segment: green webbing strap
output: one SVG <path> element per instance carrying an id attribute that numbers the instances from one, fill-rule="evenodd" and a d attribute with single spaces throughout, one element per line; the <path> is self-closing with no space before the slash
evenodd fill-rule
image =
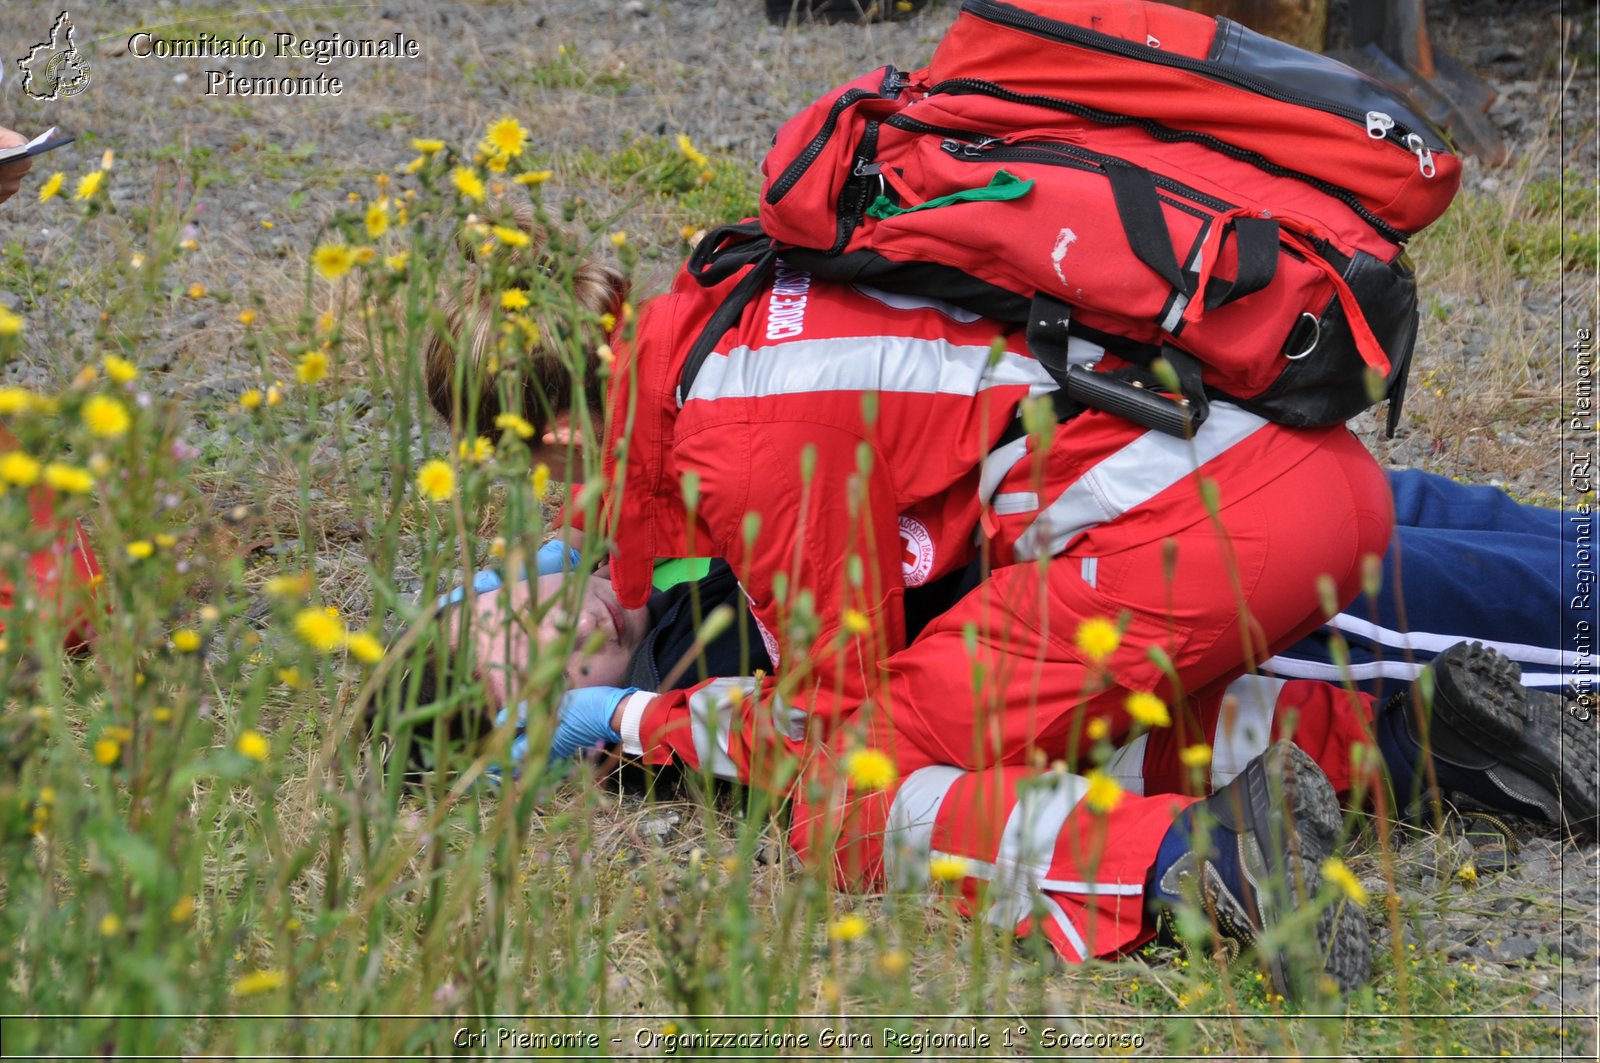
<path id="1" fill-rule="evenodd" d="M 652 584 L 656 590 L 664 591 L 680 584 L 697 581 L 708 575 L 711 558 L 676 558 L 657 561 L 652 578 Z"/>
<path id="2" fill-rule="evenodd" d="M 1018 199 L 1031 191 L 1035 181 L 1020 179 L 1003 170 L 997 171 L 986 186 L 962 190 L 933 199 L 916 206 L 907 208 L 896 205 L 885 195 L 879 195 L 866 212 L 870 216 L 881 220 L 909 213 L 933 209 L 964 202 L 1005 201 Z"/>

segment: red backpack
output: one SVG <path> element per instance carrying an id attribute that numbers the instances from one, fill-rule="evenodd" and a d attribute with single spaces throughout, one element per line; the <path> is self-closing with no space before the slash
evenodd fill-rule
<path id="1" fill-rule="evenodd" d="M 759 224 L 725 227 L 701 242 L 689 269 L 708 285 L 779 255 L 793 267 L 882 288 L 944 298 L 1001 321 L 1028 321 L 1030 346 L 1073 397 L 1181 435 L 1198 426 L 1209 394 L 1289 425 L 1338 424 L 1389 395 L 1392 432 L 1416 331 L 1416 286 L 1402 243 L 1445 211 L 1459 184 L 1460 164 L 1434 128 L 1391 90 L 1340 63 L 1258 34 L 1230 21 L 1142 0 L 967 0 L 926 68 L 908 75 L 883 67 L 825 95 L 782 127 L 767 158 Z M 1178 373 L 1182 400 L 1156 400 L 1149 373 L 1134 382 L 1064 364 L 1065 334 L 1070 326 L 1138 365 L 1163 355 Z M 689 359 L 679 394 L 765 275 L 757 268 L 738 286 Z"/>

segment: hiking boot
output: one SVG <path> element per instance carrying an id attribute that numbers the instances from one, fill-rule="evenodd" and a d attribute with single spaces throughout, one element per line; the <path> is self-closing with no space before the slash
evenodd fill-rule
<path id="1" fill-rule="evenodd" d="M 1594 840 L 1600 827 L 1600 740 L 1594 718 L 1583 720 L 1572 711 L 1580 704 L 1555 694 L 1522 687 L 1520 666 L 1491 648 L 1464 641 L 1441 653 L 1430 666 L 1434 680 L 1431 728 L 1421 727 L 1421 714 L 1406 694 L 1390 700 L 1377 722 L 1378 741 L 1402 808 L 1426 795 L 1434 778 L 1441 798 L 1458 808 L 1508 814 L 1564 828 L 1578 838 Z M 1423 761 L 1424 735 L 1431 753 L 1432 779 Z"/>
<path id="2" fill-rule="evenodd" d="M 1163 840 L 1154 870 L 1151 897 L 1169 930 L 1174 924 L 1172 908 L 1195 888 L 1230 960 L 1255 945 L 1261 933 L 1314 900 L 1322 884 L 1323 863 L 1332 856 L 1342 817 L 1332 785 L 1310 756 L 1289 742 L 1278 742 L 1248 764 L 1231 783 L 1184 811 Z M 1330 983 L 1344 994 L 1369 980 L 1370 942 L 1364 913 L 1343 897 L 1320 912 L 1316 924 L 1317 958 L 1291 953 L 1286 939 L 1261 956 L 1278 994 L 1304 1001 Z M 1209 825 L 1209 837 L 1190 843 L 1203 824 Z"/>

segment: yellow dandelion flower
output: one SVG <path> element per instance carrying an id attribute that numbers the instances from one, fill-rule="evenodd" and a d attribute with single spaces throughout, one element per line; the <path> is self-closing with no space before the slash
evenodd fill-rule
<path id="1" fill-rule="evenodd" d="M 382 203 L 372 203 L 367 209 L 364 219 L 365 228 L 372 239 L 377 239 L 385 233 L 389 225 L 389 215 L 386 205 Z"/>
<path id="2" fill-rule="evenodd" d="M 0 336 L 7 337 L 13 337 L 20 334 L 24 326 L 24 321 L 22 317 L 16 314 L 4 306 L 0 306 Z"/>
<path id="3" fill-rule="evenodd" d="M 1109 733 L 1109 723 L 1102 717 L 1094 717 L 1087 723 L 1085 732 L 1089 740 L 1097 742 L 1107 737 Z"/>
<path id="4" fill-rule="evenodd" d="M 476 172 L 470 168 L 464 167 L 457 167 L 452 170 L 451 177 L 452 184 L 460 195 L 477 202 L 483 201 L 485 194 L 485 188 L 482 180 Z"/>
<path id="5" fill-rule="evenodd" d="M 96 170 L 88 173 L 81 177 L 77 183 L 73 196 L 74 200 L 83 201 L 91 199 L 99 190 L 105 175 L 103 171 Z"/>
<path id="6" fill-rule="evenodd" d="M 308 351 L 301 358 L 296 369 L 296 378 L 301 384 L 314 385 L 326 378 L 328 370 L 328 360 L 326 355 L 320 351 Z"/>
<path id="7" fill-rule="evenodd" d="M 402 251 L 386 257 L 384 261 L 386 268 L 392 272 L 399 273 L 405 270 L 409 262 L 409 252 Z"/>
<path id="8" fill-rule="evenodd" d="M 250 388 L 241 394 L 238 401 L 241 408 L 248 411 L 253 411 L 260 407 L 263 401 L 262 392 L 257 388 Z"/>
<path id="9" fill-rule="evenodd" d="M 505 116 L 489 125 L 481 146 L 485 154 L 496 154 L 511 157 L 520 156 L 529 137 L 528 131 L 513 117 Z"/>
<path id="10" fill-rule="evenodd" d="M 139 369 L 133 362 L 115 355 L 107 355 L 102 360 L 102 365 L 108 378 L 118 383 L 127 383 L 136 379 L 139 375 Z"/>
<path id="11" fill-rule="evenodd" d="M 197 282 L 190 285 L 186 291 L 186 295 L 191 299 L 201 299 L 206 293 L 206 289 L 204 285 Z"/>
<path id="12" fill-rule="evenodd" d="M 939 882 L 954 882 L 966 877 L 970 867 L 969 861 L 962 857 L 950 854 L 941 854 L 931 858 L 929 862 L 929 873 L 933 880 Z"/>
<path id="13" fill-rule="evenodd" d="M 479 436 L 471 441 L 463 440 L 459 446 L 459 457 L 476 464 L 481 464 L 493 457 L 494 449 L 493 442 L 484 436 Z"/>
<path id="14" fill-rule="evenodd" d="M 494 424 L 497 429 L 514 432 L 520 438 L 526 440 L 531 438 L 534 434 L 533 426 L 526 419 L 515 413 L 506 412 L 496 416 Z"/>
<path id="15" fill-rule="evenodd" d="M 282 684 L 293 689 L 301 689 L 304 684 L 303 676 L 298 668 L 293 666 L 276 670 L 275 676 Z"/>
<path id="16" fill-rule="evenodd" d="M 496 154 L 488 156 L 484 163 L 485 167 L 492 173 L 501 174 L 505 172 L 509 166 L 510 161 L 510 157 L 505 155 Z"/>
<path id="17" fill-rule="evenodd" d="M 85 494 L 94 487 L 94 478 L 88 471 L 65 463 L 53 462 L 44 467 L 43 477 L 46 483 L 53 488 L 66 494 Z"/>
<path id="18" fill-rule="evenodd" d="M 351 656 L 366 664 L 375 664 L 383 658 L 384 650 L 382 642 L 372 634 L 365 632 L 356 632 L 349 635 L 347 642 L 347 648 Z"/>
<path id="19" fill-rule="evenodd" d="M 1113 810 L 1121 801 L 1125 795 L 1123 790 L 1116 780 L 1106 775 L 1098 769 L 1093 769 L 1085 777 L 1088 785 L 1083 797 L 1084 801 L 1092 811 L 1099 813 L 1107 813 Z"/>
<path id="20" fill-rule="evenodd" d="M 108 937 L 117 934 L 120 930 L 122 925 L 119 916 L 108 912 L 99 922 L 99 930 L 102 935 Z"/>
<path id="21" fill-rule="evenodd" d="M 193 896 L 185 895 L 173 904 L 169 912 L 169 919 L 176 924 L 185 924 L 192 919 L 196 911 L 197 906 Z"/>
<path id="22" fill-rule="evenodd" d="M 255 321 L 257 316 L 256 311 L 250 309 L 246 309 L 237 316 L 240 323 L 246 326 L 252 325 Z"/>
<path id="23" fill-rule="evenodd" d="M 65 176 L 63 172 L 57 171 L 41 185 L 39 192 L 39 202 L 45 202 L 58 195 L 63 185 Z"/>
<path id="24" fill-rule="evenodd" d="M 853 635 L 866 635 L 871 629 L 870 621 L 866 614 L 856 609 L 847 609 L 844 613 L 842 619 L 842 626 L 845 631 Z"/>
<path id="25" fill-rule="evenodd" d="M 424 138 L 412 138 L 411 143 L 412 148 L 425 156 L 434 154 L 444 149 L 446 143 L 441 139 Z"/>
<path id="26" fill-rule="evenodd" d="M 269 407 L 274 407 L 280 404 L 282 400 L 281 384 L 274 384 L 273 386 L 269 386 L 265 395 L 265 405 Z"/>
<path id="27" fill-rule="evenodd" d="M 859 915 L 853 913 L 841 917 L 833 921 L 828 928 L 828 935 L 831 940 L 842 942 L 847 942 L 859 939 L 865 935 L 868 929 L 868 925 L 865 919 Z"/>
<path id="28" fill-rule="evenodd" d="M 426 157 L 420 155 L 408 163 L 402 168 L 402 172 L 406 174 L 414 174 L 421 170 L 426 163 Z"/>
<path id="29" fill-rule="evenodd" d="M 617 322 L 616 316 L 609 312 L 601 314 L 600 321 L 602 328 L 606 333 L 610 333 L 616 328 Z"/>
<path id="30" fill-rule="evenodd" d="M 1083 621 L 1078 625 L 1075 636 L 1076 645 L 1080 651 L 1094 663 L 1102 662 L 1114 652 L 1120 644 L 1120 633 L 1113 623 L 1105 618 L 1095 617 Z"/>
<path id="31" fill-rule="evenodd" d="M 354 263 L 364 266 L 371 265 L 377 258 L 377 252 L 373 247 L 364 245 L 352 248 L 352 259 Z"/>
<path id="32" fill-rule="evenodd" d="M 199 649 L 202 641 L 200 635 L 192 629 L 183 628 L 172 633 L 171 640 L 174 649 L 182 653 L 193 653 Z"/>
<path id="33" fill-rule="evenodd" d="M 152 556 L 155 549 L 154 544 L 147 540 L 136 540 L 127 544 L 125 548 L 127 556 L 132 560 L 138 561 L 146 559 Z"/>
<path id="34" fill-rule="evenodd" d="M 333 653 L 344 645 L 347 635 L 345 627 L 339 620 L 322 609 L 309 607 L 299 611 L 294 620 L 294 630 L 301 640 L 320 653 Z"/>
<path id="35" fill-rule="evenodd" d="M 301 573 L 276 575 L 268 579 L 263 586 L 263 590 L 270 596 L 278 598 L 301 597 L 308 593 L 312 586 L 312 579 L 309 573 Z"/>
<path id="36" fill-rule="evenodd" d="M 531 473 L 531 485 L 536 498 L 542 499 L 547 492 L 551 477 L 551 471 L 545 463 L 538 463 Z"/>
<path id="37" fill-rule="evenodd" d="M 627 231 L 619 230 L 612 232 L 609 236 L 610 242 L 616 247 L 621 248 L 627 241 Z"/>
<path id="38" fill-rule="evenodd" d="M 109 766 L 117 762 L 121 753 L 121 744 L 109 738 L 101 738 L 93 745 L 93 753 L 95 761 L 103 766 Z"/>
<path id="39" fill-rule="evenodd" d="M 1322 877 L 1327 881 L 1336 885 L 1345 896 L 1358 906 L 1364 906 L 1368 899 L 1367 890 L 1339 857 L 1329 857 L 1323 864 L 1321 869 Z"/>
<path id="40" fill-rule="evenodd" d="M 264 230 L 271 230 L 275 228 L 275 222 L 270 219 L 264 218 L 260 220 L 260 227 Z"/>
<path id="41" fill-rule="evenodd" d="M 423 464 L 417 473 L 416 484 L 419 491 L 425 498 L 436 502 L 446 500 L 453 495 L 455 488 L 455 475 L 450 465 L 440 459 L 433 459 Z"/>
<path id="42" fill-rule="evenodd" d="M 232 996 L 245 997 L 266 993 L 281 988 L 287 981 L 285 973 L 280 970 L 268 969 L 253 972 L 243 976 L 233 982 L 231 989 Z"/>
<path id="43" fill-rule="evenodd" d="M 257 731 L 253 730 L 245 730 L 237 738 L 235 744 L 237 751 L 249 759 L 258 762 L 263 762 L 269 758 L 271 749 L 269 740 Z"/>
<path id="44" fill-rule="evenodd" d="M 517 248 L 529 247 L 532 239 L 528 233 L 520 229 L 498 225 L 494 225 L 492 231 L 498 240 L 507 246 Z"/>
<path id="45" fill-rule="evenodd" d="M 1131 717 L 1138 723 L 1151 728 L 1170 726 L 1171 720 L 1167 705 L 1158 695 L 1146 692 L 1136 692 L 1129 695 L 1124 702 L 1125 707 Z"/>
<path id="46" fill-rule="evenodd" d="M 887 789 L 897 780 L 897 773 L 894 763 L 886 753 L 878 749 L 866 748 L 853 751 L 845 757 L 844 768 L 851 781 L 858 789 L 874 791 Z"/>
<path id="47" fill-rule="evenodd" d="M 531 304 L 525 291 L 518 289 L 509 289 L 501 293 L 500 303 L 503 309 L 514 312 L 525 309 Z"/>
<path id="48" fill-rule="evenodd" d="M 169 533 L 158 533 L 154 538 L 157 546 L 164 549 L 170 549 L 176 545 L 178 541 L 176 536 Z"/>
<path id="49" fill-rule="evenodd" d="M 678 149 L 695 168 L 702 170 L 709 166 L 709 158 L 696 148 L 688 135 L 680 133 L 676 138 Z"/>
<path id="50" fill-rule="evenodd" d="M 517 175 L 512 179 L 515 183 L 526 186 L 532 186 L 542 184 L 553 176 L 553 170 L 538 170 L 525 172 Z"/>
<path id="51" fill-rule="evenodd" d="M 157 706 L 152 711 L 152 718 L 157 722 L 169 722 L 173 717 L 173 711 L 170 707 L 164 706 Z"/>
<path id="52" fill-rule="evenodd" d="M 0 456 L 0 480 L 9 486 L 30 487 L 39 480 L 42 467 L 40 462 L 22 451 L 10 451 Z"/>
<path id="53" fill-rule="evenodd" d="M 131 423 L 128 411 L 117 399 L 104 395 L 95 395 L 87 400 L 80 411 L 81 417 L 85 425 L 93 435 L 103 438 L 115 438 L 125 434 Z"/>
<path id="54" fill-rule="evenodd" d="M 1456 873 L 1456 877 L 1463 883 L 1467 885 L 1475 885 L 1478 877 L 1475 865 L 1469 862 L 1460 867 Z"/>
<path id="55" fill-rule="evenodd" d="M 1210 746 L 1202 743 L 1187 746 L 1180 750 L 1179 755 L 1180 762 L 1186 767 L 1197 770 L 1207 767 L 1212 761 L 1212 750 Z"/>
<path id="56" fill-rule="evenodd" d="M 323 244 L 313 251 L 312 262 L 317 272 L 330 281 L 339 279 L 348 273 L 354 264 L 354 256 L 347 244 Z"/>
<path id="57" fill-rule="evenodd" d="M 192 252 L 198 249 L 198 241 L 192 238 L 187 238 L 180 242 L 179 247 L 183 250 Z"/>
<path id="58" fill-rule="evenodd" d="M 38 400 L 32 393 L 23 388 L 11 386 L 0 387 L 0 416 L 11 416 L 26 412 L 38 405 Z"/>

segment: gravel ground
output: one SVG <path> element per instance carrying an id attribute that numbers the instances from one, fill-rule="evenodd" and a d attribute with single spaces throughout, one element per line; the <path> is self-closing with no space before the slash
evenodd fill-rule
<path id="1" fill-rule="evenodd" d="M 77 41 L 92 63 L 91 88 L 72 100 L 38 105 L 21 94 L 13 63 L 22 46 L 46 34 L 57 7 L 9 0 L 0 11 L 0 36 L 11 64 L 0 92 L 0 122 L 30 133 L 55 123 L 81 137 L 75 148 L 46 158 L 41 169 L 82 173 L 106 147 L 119 153 L 111 200 L 124 213 L 150 201 L 157 177 L 172 181 L 172 159 L 205 155 L 227 175 L 200 195 L 191 234 L 199 244 L 175 277 L 171 311 L 147 336 L 142 359 L 158 384 L 206 409 L 236 394 L 257 372 L 241 346 L 236 302 L 255 292 L 274 305 L 295 305 L 305 257 L 328 213 L 350 193 L 371 194 L 371 174 L 404 164 L 413 135 L 473 141 L 487 121 L 509 111 L 531 125 L 543 149 L 613 151 L 630 135 L 687 133 L 702 147 L 755 164 L 779 121 L 835 83 L 886 61 L 911 68 L 926 58 L 954 10 L 951 0 L 899 25 L 781 29 L 766 25 L 754 0 L 429 4 L 399 0 L 320 13 L 240 14 L 226 6 L 108 3 L 80 13 Z M 1397 874 L 1408 905 L 1408 938 L 1457 956 L 1475 979 L 1492 980 L 1507 1010 L 1545 1007 L 1575 1015 L 1595 1012 L 1600 861 L 1595 846 L 1564 845 L 1548 835 L 1519 831 L 1516 867 L 1492 874 L 1467 842 L 1411 845 Z M 1502 95 L 1491 114 L 1511 145 L 1512 167 L 1469 166 L 1466 187 L 1485 196 L 1571 169 L 1595 174 L 1595 65 L 1563 71 L 1557 59 L 1562 10 L 1548 3 L 1464 0 L 1430 6 L 1438 38 Z M 1525 497 L 1550 497 L 1558 472 L 1547 457 L 1557 329 L 1596 317 L 1592 279 L 1572 274 L 1567 281 L 1524 281 L 1513 295 L 1529 347 L 1544 350 L 1520 384 L 1527 414 L 1480 431 L 1470 414 L 1409 421 L 1396 441 L 1378 441 L 1371 416 L 1360 424 L 1382 458 L 1505 483 Z M 336 60 L 326 67 L 276 60 L 141 59 L 128 52 L 128 36 L 136 28 L 176 23 L 187 33 L 291 32 L 373 38 L 401 30 L 420 41 L 421 57 L 410 61 Z M 57 341 L 88 322 L 97 307 L 71 290 L 22 295 L 20 282 L 0 285 L 0 301 L 27 310 L 38 345 L 5 375 L 34 382 L 60 382 L 77 369 Z M 1459 309 L 1448 332 L 1426 322 L 1415 373 L 1474 374 L 1504 309 L 1472 292 L 1434 292 L 1442 305 Z M 203 96 L 207 68 L 245 75 L 327 73 L 345 80 L 339 99 L 252 99 Z M 25 195 L 0 214 L 0 237 L 40 260 L 85 253 L 39 221 Z M 629 225 L 664 250 L 649 284 L 659 284 L 680 247 L 646 215 Z M 582 84 L 550 84 L 561 46 L 573 49 Z M 213 294 L 193 301 L 178 293 L 198 281 Z M 1468 858 L 1480 872 L 1473 886 L 1457 872 Z M 356 536 L 338 548 L 360 555 Z"/>

